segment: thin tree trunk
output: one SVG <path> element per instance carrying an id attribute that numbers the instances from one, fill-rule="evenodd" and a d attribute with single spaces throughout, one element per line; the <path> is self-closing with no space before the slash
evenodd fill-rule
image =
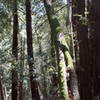
<path id="1" fill-rule="evenodd" d="M 21 41 L 21 45 L 20 58 L 20 65 L 19 78 L 20 76 L 19 81 L 19 100 L 24 100 L 23 91 L 23 76 L 24 62 L 24 53 L 25 47 L 24 49 L 25 45 L 25 39 L 22 39 L 22 36 L 20 40 Z"/>
<path id="2" fill-rule="evenodd" d="M 19 85 L 19 100 L 23 100 L 23 82 L 24 81 L 20 80 Z"/>
<path id="3" fill-rule="evenodd" d="M 31 5 L 30 0 L 26 0 L 25 4 L 26 6 L 26 24 L 27 38 L 27 49 L 28 57 L 29 71 L 30 82 L 31 88 L 32 100 L 36 99 L 34 100 L 40 100 L 40 98 L 38 88 L 38 83 L 36 79 L 36 73 L 32 73 L 35 72 L 34 64 L 33 51 L 32 35 L 32 27 L 31 20 L 32 22 L 31 13 Z"/>
<path id="4" fill-rule="evenodd" d="M 75 70 L 74 66 L 75 68 L 72 57 L 71 56 L 67 47 L 67 44 L 64 38 L 64 37 L 63 35 L 62 40 L 60 45 L 62 46 L 60 46 L 63 52 L 65 60 L 67 63 L 66 64 L 68 71 L 69 75 L 70 73 L 69 78 L 69 85 L 71 92 L 72 96 L 72 100 L 79 100 L 80 96 L 79 97 L 78 83 L 77 76 Z"/>
<path id="5" fill-rule="evenodd" d="M 58 71 L 59 84 L 61 96 L 61 99 L 65 100 L 69 100 L 68 90 L 66 76 L 66 67 L 64 59 L 64 55 L 62 51 L 58 45 L 59 45 L 59 34 L 61 33 L 59 33 L 61 30 L 59 23 L 57 19 L 53 14 L 52 2 L 47 0 L 44 0 L 44 4 L 47 14 L 47 15 L 49 22 L 51 30 L 51 43 L 54 44 L 54 45 L 56 52 L 57 61 Z"/>
<path id="6" fill-rule="evenodd" d="M 6 100 L 4 98 L 4 94 L 2 81 L 0 77 L 0 100 Z"/>
<path id="7" fill-rule="evenodd" d="M 62 48 L 61 48 L 57 46 L 56 45 L 57 58 L 58 68 L 58 72 L 59 84 L 61 96 L 61 99 L 66 100 L 70 100 L 69 98 L 68 87 L 67 81 L 66 77 L 67 79 L 66 70 L 66 65 L 63 52 L 62 53 Z"/>
<path id="8" fill-rule="evenodd" d="M 69 70 L 70 76 L 70 85 L 72 97 L 72 100 L 79 100 L 80 99 L 78 87 L 78 81 L 76 73 L 75 64 L 76 66 L 75 61 L 76 61 L 75 57 L 75 53 L 74 42 L 73 43 L 74 40 L 73 39 L 74 35 L 72 23 L 72 0 L 67 0 L 68 6 L 68 13 L 69 11 L 68 16 L 70 17 L 67 17 L 67 21 L 68 19 L 69 21 L 68 25 L 70 25 L 69 33 L 71 36 L 72 45 L 72 49 L 73 53 L 72 51 L 73 55 L 73 60 L 68 50 L 64 52 L 65 56 L 65 57 L 67 60 L 67 64 L 70 68 L 70 72 Z M 63 45 L 66 46 L 66 42 L 64 42 Z"/>
<path id="9" fill-rule="evenodd" d="M 12 49 L 12 53 L 14 57 L 13 56 L 14 60 L 14 63 L 17 65 L 16 62 L 17 64 L 18 54 L 18 36 L 17 38 L 18 32 L 18 20 L 17 7 L 17 0 L 14 0 L 13 3 L 13 40 Z M 15 67 L 12 69 L 12 100 L 18 100 L 18 73 L 16 67 L 18 66 L 13 66 Z"/>

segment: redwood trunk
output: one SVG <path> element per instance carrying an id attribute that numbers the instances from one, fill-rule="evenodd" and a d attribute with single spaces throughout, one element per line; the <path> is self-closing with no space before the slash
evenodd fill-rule
<path id="1" fill-rule="evenodd" d="M 32 25 L 31 10 L 31 5 L 30 0 L 26 0 L 26 4 L 25 2 L 26 6 L 26 25 L 27 39 L 27 47 L 28 59 L 29 69 L 29 73 L 30 77 L 29 75 L 30 79 L 31 91 L 32 96 L 32 100 L 40 100 L 40 98 L 38 88 L 38 84 L 36 80 L 36 74 L 32 72 L 34 72 L 34 65 L 33 50 L 32 35 Z"/>
<path id="2" fill-rule="evenodd" d="M 17 0 L 15 0 L 13 3 L 13 40 L 12 49 L 12 53 L 14 57 L 15 63 L 17 62 L 18 56 L 18 48 L 17 50 L 18 46 L 18 36 L 17 38 L 18 32 L 18 20 L 17 7 Z M 18 80 L 17 82 L 18 78 L 18 73 L 16 69 L 16 67 L 12 69 L 12 100 L 18 100 Z"/>
<path id="3" fill-rule="evenodd" d="M 100 0 L 92 0 L 91 4 L 90 13 L 89 19 L 90 23 L 90 37 L 91 49 L 90 47 L 91 51 L 91 62 L 92 70 L 93 84 L 93 88 L 94 98 L 95 100 L 99 100 L 100 98 L 100 7 L 99 3 L 100 5 Z"/>
<path id="4" fill-rule="evenodd" d="M 76 25 L 77 35 L 79 46 L 79 59 L 80 57 L 79 69 L 77 70 L 78 74 L 78 76 L 80 87 L 79 85 L 80 92 L 80 96 L 81 100 L 93 100 L 92 88 L 91 81 L 92 83 L 91 76 L 91 71 L 90 60 L 88 59 L 90 59 L 89 55 L 90 57 L 89 47 L 88 32 L 88 24 L 83 23 L 86 21 L 84 20 L 82 20 L 80 16 L 75 16 L 77 17 L 73 19 L 75 20 L 73 20 L 75 25 Z M 85 0 L 77 0 L 76 4 L 76 8 L 73 8 L 74 14 L 81 15 L 84 19 L 85 17 Z"/>

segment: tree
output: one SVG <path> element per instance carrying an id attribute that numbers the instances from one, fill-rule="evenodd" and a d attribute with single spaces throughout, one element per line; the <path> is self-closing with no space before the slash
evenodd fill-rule
<path id="1" fill-rule="evenodd" d="M 100 0 L 41 0 L 0 0 L 0 48 L 0 99 L 5 100 L 9 99 L 10 100 L 31 100 L 29 99 L 36 100 L 71 100 L 99 100 L 100 98 L 100 66 L 99 62 L 100 56 L 100 42 L 99 44 L 100 38 L 99 32 L 100 22 L 100 13 L 99 8 Z M 79 94 L 78 91 L 78 85 L 79 87 Z M 76 80 L 78 76 L 78 81 Z M 77 71 L 77 76 L 76 74 Z"/>
<path id="2" fill-rule="evenodd" d="M 90 57 L 89 47 L 88 32 L 88 28 L 87 19 L 85 15 L 85 0 L 79 1 L 81 0 L 77 0 L 77 2 L 76 2 L 73 0 L 74 5 L 73 12 L 73 22 L 76 27 L 77 35 L 77 37 L 79 45 L 79 68 L 77 72 L 78 72 L 79 83 L 80 85 L 79 90 L 80 88 L 80 94 L 81 100 L 93 100 L 92 88 L 91 81 L 92 83 L 91 76 L 91 72 L 90 59 L 89 61 Z"/>
<path id="3" fill-rule="evenodd" d="M 24 59 L 25 53 L 24 49 L 25 51 L 25 39 L 21 38 L 23 37 L 21 35 L 20 41 L 21 43 L 20 44 L 21 48 L 20 53 L 20 64 L 19 77 L 19 88 L 18 86 L 19 92 L 19 100 L 23 100 L 24 98 L 23 94 L 24 96 L 24 91 L 22 90 L 24 90 L 23 86 L 23 82 L 24 74 L 23 76 L 24 64 L 25 66 L 24 62 L 25 63 Z"/>
<path id="4" fill-rule="evenodd" d="M 72 97 L 73 100 L 79 100 L 80 99 L 78 87 L 78 81 L 76 71 L 76 67 L 75 69 L 76 65 L 75 50 L 74 44 L 75 46 L 74 41 L 74 36 L 75 34 L 73 28 L 72 16 L 73 16 L 72 8 L 72 4 L 71 0 L 67 0 L 67 5 L 68 3 L 67 7 L 67 11 L 68 15 L 66 19 L 66 26 L 67 28 L 69 25 L 70 30 L 69 28 L 69 33 L 71 36 L 71 40 L 72 42 L 71 43 L 72 47 L 71 45 L 72 49 L 72 53 L 73 59 L 71 56 L 69 52 L 71 52 L 69 50 L 65 50 L 64 52 L 68 67 L 69 65 L 70 67 L 70 71 L 69 69 L 70 77 L 70 81 L 69 79 L 70 86 Z M 64 42 L 63 45 L 66 45 L 66 42 Z"/>
<path id="5" fill-rule="evenodd" d="M 61 49 L 58 45 L 60 45 L 59 33 L 60 35 L 61 33 L 60 34 L 61 30 L 59 22 L 55 16 L 53 14 L 54 12 L 52 6 L 52 2 L 48 1 L 49 0 L 44 0 L 44 4 L 47 14 L 47 15 L 49 22 L 51 30 L 51 43 L 54 45 L 56 53 L 57 60 L 58 72 L 59 85 L 60 89 L 61 97 L 63 100 L 69 100 L 68 90 L 66 76 L 66 66 L 64 60 L 64 55 Z"/>
<path id="6" fill-rule="evenodd" d="M 34 61 L 33 54 L 33 50 L 32 35 L 32 28 L 31 24 L 32 26 L 31 21 L 32 21 L 31 18 L 31 5 L 30 0 L 26 0 L 25 2 L 26 8 L 26 24 L 27 38 L 27 49 L 28 57 L 29 71 L 30 82 L 31 88 L 32 100 L 36 99 L 34 100 L 40 100 L 40 98 L 38 88 L 38 82 L 36 80 L 36 73 L 33 72 L 35 72 Z"/>
<path id="7" fill-rule="evenodd" d="M 90 42 L 90 51 L 91 57 L 90 62 L 91 60 L 92 73 L 93 85 L 92 83 L 93 87 L 93 91 L 94 99 L 99 100 L 100 98 L 100 81 L 99 74 L 100 76 L 100 71 L 99 64 L 100 66 L 99 62 L 100 56 L 99 58 L 100 53 L 99 51 L 100 47 L 99 40 L 100 40 L 100 36 L 99 32 L 100 30 L 99 25 L 100 27 L 100 21 L 99 16 L 100 18 L 100 13 L 99 9 L 100 9 L 99 5 L 100 1 L 98 0 L 96 1 L 92 0 L 90 3 L 90 7 L 89 12 L 90 10 L 89 17 L 89 24 L 90 28 L 89 26 L 90 30 L 90 40 L 89 38 Z"/>
<path id="8" fill-rule="evenodd" d="M 5 97 L 3 86 L 3 84 L 1 78 L 0 79 L 0 99 L 2 100 L 6 100 Z"/>
<path id="9" fill-rule="evenodd" d="M 14 62 L 13 60 L 14 64 L 14 68 L 12 68 L 12 100 L 18 100 L 18 76 L 17 65 L 18 61 L 17 63 L 18 57 L 18 20 L 17 7 L 17 0 L 14 0 L 13 3 L 13 37 L 12 50 L 13 58 Z"/>

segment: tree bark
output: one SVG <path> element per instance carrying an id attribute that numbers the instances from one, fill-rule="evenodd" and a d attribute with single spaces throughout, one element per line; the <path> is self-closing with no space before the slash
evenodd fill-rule
<path id="1" fill-rule="evenodd" d="M 94 100 L 99 100 L 100 98 L 100 60 L 99 62 L 100 58 L 100 32 L 99 34 L 100 30 L 100 10 L 99 10 L 100 8 L 99 3 L 100 5 L 100 0 L 92 0 L 91 5 L 89 17 L 90 29 L 90 46 L 91 46 L 90 48 L 91 52 L 90 50 L 91 55 L 91 59 L 92 73 L 93 82 L 93 86 Z"/>
<path id="2" fill-rule="evenodd" d="M 0 100 L 6 100 L 4 98 L 4 94 L 2 82 L 1 77 L 0 80 Z"/>
<path id="3" fill-rule="evenodd" d="M 91 72 L 90 59 L 89 61 L 90 57 L 89 47 L 88 32 L 88 24 L 86 23 L 85 8 L 85 0 L 77 0 L 76 4 L 76 8 L 75 8 L 76 10 L 74 14 L 76 14 L 77 15 L 75 21 L 74 21 L 76 25 L 77 35 L 78 40 L 79 44 L 79 55 L 80 61 L 78 62 L 80 62 L 78 71 L 76 72 L 78 72 L 78 76 L 80 87 L 79 86 L 80 92 L 80 94 L 81 100 L 93 100 L 92 87 L 91 82 L 92 84 L 91 76 Z"/>
<path id="4" fill-rule="evenodd" d="M 64 56 L 65 60 L 67 63 L 66 64 L 67 68 L 65 69 L 67 69 L 67 73 L 69 73 L 69 88 L 71 89 L 69 89 L 71 92 L 72 96 L 72 100 L 79 100 L 80 96 L 79 97 L 78 83 L 77 77 L 76 73 L 75 68 L 72 57 L 71 56 L 67 47 L 67 44 L 64 38 L 64 37 L 63 35 L 61 42 L 60 46 L 61 44 L 60 48 L 62 49 Z"/>
<path id="5" fill-rule="evenodd" d="M 27 39 L 27 49 L 28 57 L 29 71 L 30 82 L 31 88 L 32 100 L 36 99 L 34 100 L 40 100 L 40 98 L 38 88 L 38 83 L 36 79 L 36 73 L 34 73 L 35 71 L 34 63 L 33 52 L 33 47 L 32 43 L 33 45 L 32 40 L 32 25 L 31 10 L 31 5 L 30 0 L 26 0 L 25 4 L 26 6 L 26 25 Z"/>
<path id="6" fill-rule="evenodd" d="M 58 46 L 60 41 L 59 40 L 59 35 L 61 31 L 60 25 L 58 20 L 57 19 L 53 14 L 54 12 L 52 6 L 52 2 L 47 0 L 44 0 L 44 4 L 47 14 L 47 15 L 49 22 L 51 30 L 51 44 L 53 44 L 55 48 L 57 60 L 58 71 L 59 85 L 61 95 L 61 99 L 65 100 L 69 100 L 68 87 L 67 87 L 66 72 L 66 67 L 64 59 L 64 55 L 60 47 Z"/>
<path id="7" fill-rule="evenodd" d="M 18 20 L 17 7 L 17 0 L 14 0 L 13 3 L 13 38 L 12 51 L 13 56 L 14 60 L 15 65 L 16 64 L 12 70 L 12 100 L 18 100 L 18 73 L 16 69 L 16 67 L 17 63 L 16 65 L 18 58 L 18 36 L 17 38 L 18 32 Z"/>
<path id="8" fill-rule="evenodd" d="M 76 67 L 75 69 L 76 65 L 75 63 L 76 63 L 75 53 L 75 49 L 74 44 L 75 46 L 74 41 L 74 39 L 73 38 L 75 34 L 73 31 L 73 27 L 72 23 L 73 25 L 72 18 L 73 14 L 72 9 L 72 4 L 73 6 L 72 0 L 67 0 L 68 6 L 68 10 L 67 8 L 68 12 L 67 10 L 68 14 L 68 16 L 66 20 L 67 20 L 66 23 L 67 21 L 66 25 L 67 23 L 66 27 L 69 25 L 70 26 L 69 33 L 71 35 L 71 39 L 72 43 L 71 41 L 72 49 L 72 54 L 73 58 L 72 58 L 70 53 L 68 52 L 70 52 L 67 48 L 64 52 L 66 61 L 67 61 L 67 66 L 69 66 L 70 70 L 69 69 L 70 76 L 70 80 L 69 80 L 72 97 L 72 100 L 79 100 L 80 98 L 78 86 L 78 80 L 76 72 Z M 63 42 L 63 44 L 66 48 L 66 42 Z"/>
<path id="9" fill-rule="evenodd" d="M 24 58 L 25 54 L 24 56 L 25 50 L 24 52 L 25 48 L 25 39 L 22 39 L 22 35 L 20 41 L 22 42 L 20 43 L 21 45 L 20 58 L 20 65 L 19 78 L 19 100 L 24 100 L 24 95 L 23 97 L 24 93 L 23 88 L 24 90 L 23 85 L 23 80 L 24 76 L 23 78 L 23 73 L 24 69 L 23 71 L 24 67 Z"/>

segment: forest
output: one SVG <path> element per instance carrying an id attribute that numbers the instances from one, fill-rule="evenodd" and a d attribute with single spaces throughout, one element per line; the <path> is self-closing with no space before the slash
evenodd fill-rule
<path id="1" fill-rule="evenodd" d="M 100 0 L 0 0 L 0 100 L 100 100 Z"/>

